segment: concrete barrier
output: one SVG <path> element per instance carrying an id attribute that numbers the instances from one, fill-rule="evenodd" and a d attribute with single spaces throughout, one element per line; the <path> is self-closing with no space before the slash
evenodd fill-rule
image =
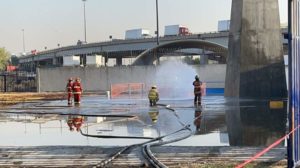
<path id="1" fill-rule="evenodd" d="M 68 67 L 46 68 L 39 68 L 37 71 L 39 91 L 43 92 L 58 91 L 64 91 L 67 83 L 67 79 L 71 77 L 80 77 L 85 91 L 105 91 L 110 90 L 110 85 L 118 83 L 144 83 L 149 86 L 152 84 L 158 67 L 154 66 L 118 66 L 116 67 Z M 210 65 L 202 65 L 192 66 L 195 70 L 195 72 L 199 75 L 201 80 L 207 83 L 207 87 L 216 88 L 224 88 L 225 75 L 226 71 L 226 64 L 212 64 Z"/>

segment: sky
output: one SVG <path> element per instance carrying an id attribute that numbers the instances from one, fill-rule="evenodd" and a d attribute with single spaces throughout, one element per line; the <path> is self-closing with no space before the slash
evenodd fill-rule
<path id="1" fill-rule="evenodd" d="M 0 2 L 0 3 L 0 19 L 2 23 L 0 27 L 0 47 L 4 47 L 10 52 L 16 54 L 23 52 L 23 33 L 24 31 L 25 47 L 26 52 L 33 50 L 44 51 L 46 46 L 49 49 L 57 48 L 57 44 L 64 46 L 75 45 L 78 40 L 84 40 L 83 0 L 9 0 Z M 88 0 L 85 2 L 86 6 L 87 42 L 93 42 L 108 41 L 110 35 L 115 39 L 123 39 L 125 35 L 125 31 L 130 29 L 143 28 L 150 30 L 152 36 L 156 28 L 155 0 Z M 178 24 L 187 26 L 191 31 L 195 33 L 216 31 L 218 20 L 229 20 L 231 12 L 231 0 L 158 0 L 159 6 L 159 20 L 160 34 L 163 35 L 164 30 L 164 26 L 169 25 Z M 287 23 L 287 7 L 286 0 L 279 0 L 280 14 L 281 23 Z"/>

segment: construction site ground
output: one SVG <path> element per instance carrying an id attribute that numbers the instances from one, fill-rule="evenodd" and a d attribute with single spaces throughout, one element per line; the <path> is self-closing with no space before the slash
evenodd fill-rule
<path id="1" fill-rule="evenodd" d="M 250 158 L 267 147 L 271 142 L 266 145 L 256 146 L 252 145 L 233 146 L 228 143 L 228 139 L 221 137 L 221 141 L 217 145 L 212 145 L 208 142 L 202 142 L 201 139 L 192 139 L 198 136 L 204 139 L 206 134 L 210 134 L 211 130 L 219 126 L 218 130 L 224 130 L 223 122 L 219 121 L 224 118 L 219 111 L 212 115 L 212 111 L 224 107 L 219 107 L 218 102 L 213 102 L 214 98 L 208 98 L 203 100 L 207 107 L 202 112 L 201 129 L 197 130 L 196 122 L 193 119 L 198 111 L 188 103 L 191 100 L 179 101 L 162 100 L 162 104 L 172 104 L 179 112 L 173 114 L 161 107 L 154 109 L 148 107 L 147 100 L 107 100 L 105 94 L 85 94 L 81 107 L 70 107 L 66 106 L 66 93 L 60 92 L 54 93 L 14 93 L 0 94 L 0 104 L 2 108 L 0 114 L 4 116 L 1 122 L 18 122 L 21 120 L 15 120 L 15 116 L 11 117 L 11 115 L 26 113 L 35 115 L 39 113 L 43 115 L 56 114 L 64 115 L 55 119 L 56 122 L 66 120 L 65 116 L 75 115 L 92 116 L 97 115 L 136 116 L 126 120 L 127 128 L 126 136 L 158 136 L 163 134 L 167 134 L 181 127 L 180 122 L 192 125 L 194 135 L 189 139 L 176 143 L 160 146 L 151 147 L 151 150 L 156 158 L 168 167 L 198 168 L 203 167 L 207 168 L 222 167 L 234 167 Z M 23 145 L 22 141 L 15 140 L 14 142 L 5 141 L 0 144 L 0 167 L 90 167 L 101 165 L 104 167 L 150 167 L 149 163 L 143 156 L 141 147 L 136 147 L 119 155 L 111 161 L 104 164 L 102 163 L 108 159 L 126 146 L 136 142 L 130 139 L 114 140 L 98 138 L 84 137 L 77 132 L 72 132 L 73 140 L 69 138 L 70 142 L 65 143 L 67 135 L 70 137 L 66 121 L 63 121 L 63 125 L 56 129 L 61 129 L 60 136 L 52 137 L 57 140 L 45 143 L 34 140 L 31 144 Z M 286 148 L 283 144 L 274 148 L 253 162 L 245 166 L 250 168 L 271 167 L 276 168 L 287 167 L 286 158 Z M 87 122 L 82 129 L 84 133 L 93 133 L 93 135 L 105 135 L 110 127 L 99 125 L 95 127 L 90 123 Z M 32 134 L 29 129 L 31 124 L 35 124 L 33 120 L 25 125 L 27 133 L 19 136 L 14 136 L 9 134 L 9 130 L 2 131 L 2 139 L 9 138 L 17 138 L 27 140 L 28 136 Z M 123 129 L 124 125 L 117 123 L 111 126 L 114 130 L 108 135 L 116 135 L 120 134 L 116 128 Z M 45 128 L 40 132 L 38 136 L 33 135 L 31 138 L 45 136 L 48 140 L 47 133 L 48 125 L 44 125 Z M 159 117 L 157 122 L 153 123 L 150 113 L 154 111 L 159 111 Z M 43 126 L 44 122 L 50 121 L 49 116 L 39 123 Z M 215 125 L 209 125 L 214 122 L 221 122 Z M 125 122 L 122 118 L 116 122 Z M 140 127 L 138 123 L 143 122 Z M 103 129 L 100 134 L 99 129 Z M 40 121 L 41 116 L 37 117 Z M 50 122 L 54 122 L 52 118 Z M 113 118 L 109 121 L 113 122 Z M 80 143 L 76 143 L 77 139 Z"/>

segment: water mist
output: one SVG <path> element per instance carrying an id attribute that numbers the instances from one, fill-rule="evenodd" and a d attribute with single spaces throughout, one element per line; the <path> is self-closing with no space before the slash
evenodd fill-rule
<path id="1" fill-rule="evenodd" d="M 157 68 L 155 79 L 160 95 L 161 99 L 192 99 L 193 97 L 193 86 L 192 84 L 194 80 L 196 74 L 196 70 L 191 66 L 188 65 L 180 60 L 168 60 L 164 62 Z"/>

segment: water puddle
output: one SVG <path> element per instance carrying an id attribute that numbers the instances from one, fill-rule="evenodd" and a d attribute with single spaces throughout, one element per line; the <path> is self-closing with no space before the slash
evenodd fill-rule
<path id="1" fill-rule="evenodd" d="M 287 117 L 286 106 L 278 109 L 271 109 L 267 100 L 242 100 L 238 101 L 234 100 L 227 100 L 220 96 L 208 96 L 204 98 L 202 106 L 194 107 L 191 100 L 161 100 L 159 103 L 168 104 L 176 110 L 174 111 L 169 110 L 162 106 L 154 107 L 148 107 L 148 100 L 108 100 L 103 97 L 85 97 L 81 107 L 71 107 L 65 106 L 66 101 L 58 101 L 34 103 L 29 105 L 23 104 L 1 110 L 0 117 L 1 137 L 0 146 L 41 146 L 64 145 L 117 146 L 121 146 L 144 142 L 150 139 L 169 134 L 180 129 L 185 125 L 189 125 L 194 134 L 189 138 L 169 145 L 186 146 L 267 146 L 284 135 L 286 131 L 286 123 Z M 171 139 L 187 133 L 183 131 L 178 134 L 167 137 Z"/>

